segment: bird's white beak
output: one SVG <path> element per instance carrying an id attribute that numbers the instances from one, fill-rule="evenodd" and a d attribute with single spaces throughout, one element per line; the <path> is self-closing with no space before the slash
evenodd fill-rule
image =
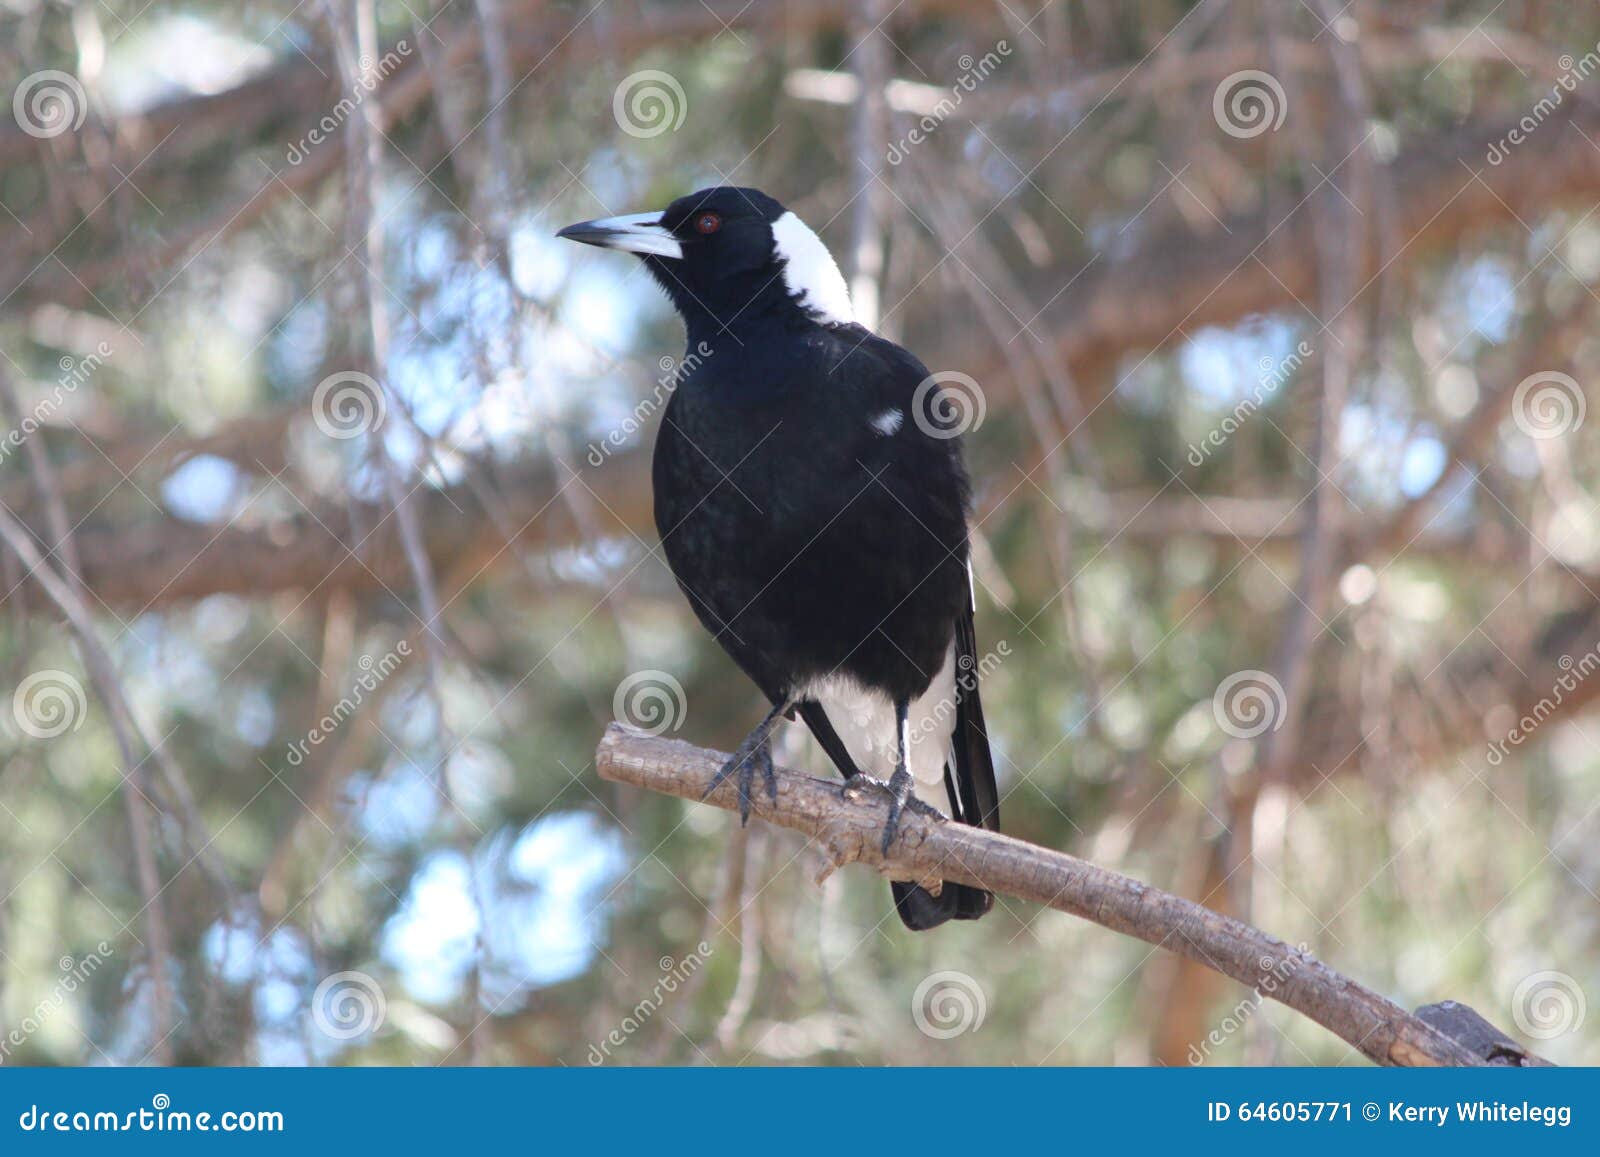
<path id="1" fill-rule="evenodd" d="M 646 212 L 599 219 L 574 224 L 560 230 L 556 236 L 591 245 L 680 260 L 683 255 L 681 244 L 660 222 L 661 212 Z"/>

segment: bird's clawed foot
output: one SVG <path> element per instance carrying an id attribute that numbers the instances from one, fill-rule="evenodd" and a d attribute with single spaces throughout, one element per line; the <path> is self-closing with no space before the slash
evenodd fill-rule
<path id="1" fill-rule="evenodd" d="M 897 835 L 901 817 L 908 807 L 917 810 L 915 805 L 919 803 L 914 794 L 914 779 L 902 764 L 897 768 L 887 786 L 890 802 L 889 815 L 883 830 L 881 851 L 886 856 Z"/>
<path id="2" fill-rule="evenodd" d="M 770 729 L 764 724 L 751 733 L 719 770 L 702 798 L 709 795 L 726 780 L 737 774 L 739 808 L 742 825 L 747 823 L 751 808 L 752 786 L 756 771 L 760 770 L 770 799 L 775 803 L 777 799 L 777 783 L 770 742 Z"/>
<path id="3" fill-rule="evenodd" d="M 937 821 L 949 820 L 945 813 L 914 794 L 914 782 L 908 772 L 900 771 L 889 783 L 863 774 L 858 774 L 844 781 L 840 788 L 841 798 L 853 801 L 865 790 L 881 791 L 890 797 L 891 813 L 884 830 L 883 849 L 886 853 L 898 831 L 899 820 L 907 812 Z"/>

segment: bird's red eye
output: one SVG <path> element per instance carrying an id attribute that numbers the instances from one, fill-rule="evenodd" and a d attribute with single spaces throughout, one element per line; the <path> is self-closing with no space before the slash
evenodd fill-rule
<path id="1" fill-rule="evenodd" d="M 714 234 L 720 227 L 722 222 L 721 216 L 713 212 L 705 212 L 695 218 L 694 227 L 699 234 L 706 235 Z"/>

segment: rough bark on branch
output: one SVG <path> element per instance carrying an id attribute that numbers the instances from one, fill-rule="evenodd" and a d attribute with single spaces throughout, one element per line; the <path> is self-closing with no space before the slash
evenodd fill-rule
<path id="1" fill-rule="evenodd" d="M 875 790 L 842 791 L 839 784 L 779 768 L 775 803 L 758 790 L 752 810 L 759 819 L 798 831 L 816 842 L 836 867 L 851 862 L 862 862 L 888 878 L 959 882 L 1054 908 L 1182 955 L 1246 985 L 1316 1021 L 1379 1065 L 1417 1066 L 1540 1063 L 1493 1030 L 1464 1041 L 1446 1034 L 1451 1018 L 1421 1019 L 1294 947 L 1237 920 L 1070 855 L 966 825 L 909 817 L 889 855 L 882 855 L 878 842 L 887 813 L 887 798 Z M 613 723 L 597 748 L 597 769 L 602 778 L 735 810 L 738 792 L 731 781 L 705 794 L 726 755 L 680 741 L 642 735 Z"/>

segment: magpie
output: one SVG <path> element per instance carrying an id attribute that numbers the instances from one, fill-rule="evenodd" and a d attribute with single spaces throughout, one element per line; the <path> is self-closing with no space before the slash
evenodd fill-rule
<path id="1" fill-rule="evenodd" d="M 737 776 L 741 816 L 747 822 L 755 774 L 777 798 L 770 740 L 779 719 L 800 717 L 844 777 L 885 785 L 892 804 L 881 842 L 887 854 L 907 808 L 998 831 L 998 794 L 981 704 L 967 525 L 971 491 L 958 434 L 925 366 L 909 352 L 855 322 L 845 280 L 820 238 L 781 203 L 756 189 L 722 186 L 691 193 L 662 210 L 581 222 L 560 230 L 557 237 L 638 255 L 683 319 L 690 349 L 665 409 L 653 456 L 654 517 L 669 567 L 699 620 L 768 699 L 771 709 L 721 769 L 712 786 Z M 993 904 L 990 892 L 945 882 L 935 894 L 913 882 L 891 883 L 896 911 L 913 931 L 983 915 Z"/>

